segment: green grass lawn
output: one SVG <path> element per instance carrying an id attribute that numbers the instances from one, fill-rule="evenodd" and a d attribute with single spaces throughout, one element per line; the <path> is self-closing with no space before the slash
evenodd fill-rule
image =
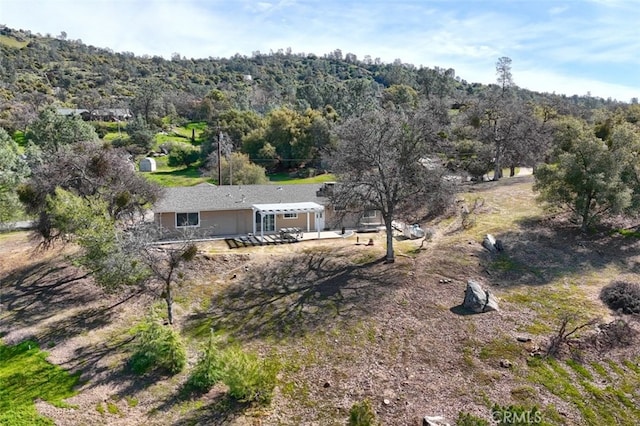
<path id="1" fill-rule="evenodd" d="M 207 126 L 205 122 L 193 122 L 182 126 L 173 128 L 172 130 L 166 133 L 160 133 L 156 135 L 156 146 L 168 142 L 180 142 L 192 144 L 198 146 L 202 141 L 202 135 Z M 191 139 L 192 135 L 192 130 L 196 140 L 192 143 Z"/>
<path id="2" fill-rule="evenodd" d="M 169 142 L 179 142 L 191 144 L 192 129 L 195 130 L 195 141 L 194 145 L 198 145 L 202 142 L 201 138 L 203 133 L 206 128 L 206 123 L 202 122 L 192 122 L 194 123 L 189 123 L 184 126 L 174 128 L 170 131 L 165 133 L 159 133 L 155 135 L 154 149 L 157 149 L 161 144 Z M 117 123 L 101 123 L 108 125 L 108 132 L 103 139 L 107 141 L 111 141 L 119 138 L 128 139 L 129 137 L 125 130 L 126 125 L 121 125 L 120 131 L 118 131 Z"/>
<path id="3" fill-rule="evenodd" d="M 166 159 L 163 157 L 156 158 L 157 172 L 142 173 L 147 179 L 163 187 L 187 186 L 191 186 L 210 180 L 200 175 L 199 166 L 191 166 L 187 168 L 173 168 L 166 166 Z M 270 182 L 274 184 L 305 184 L 320 183 L 334 180 L 334 176 L 330 174 L 326 174 L 308 178 L 289 178 L 286 173 L 280 173 L 278 174 L 269 176 Z"/>
<path id="4" fill-rule="evenodd" d="M 192 135 L 192 130 L 195 130 L 195 136 L 196 144 L 200 144 L 202 136 L 207 127 L 206 122 L 192 122 L 180 127 L 174 129 L 174 133 L 178 134 L 184 138 L 190 139 Z"/>
<path id="5" fill-rule="evenodd" d="M 157 172 L 145 173 L 141 174 L 149 180 L 163 187 L 190 186 L 209 181 L 214 182 L 211 179 L 201 176 L 199 170 L 200 164 L 193 165 L 187 168 L 179 167 L 169 167 L 167 164 L 167 157 L 155 157 Z M 288 174 L 284 173 L 273 174 L 268 176 L 270 183 L 282 185 L 283 184 L 305 184 L 320 183 L 335 180 L 335 176 L 331 174 L 324 174 L 309 178 L 290 178 Z"/>
<path id="6" fill-rule="evenodd" d="M 206 181 L 209 179 L 201 176 L 197 166 L 193 166 L 186 168 L 171 168 L 167 167 L 150 173 L 142 173 L 142 175 L 152 182 L 164 187 L 187 186 L 192 186 Z"/>
<path id="7" fill-rule="evenodd" d="M 160 133 L 155 136 L 155 142 L 154 147 L 158 147 L 160 145 L 164 143 L 176 142 L 177 143 L 185 143 L 190 144 L 191 142 L 190 138 L 182 136 L 182 135 L 174 133 L 175 132 L 165 133 L 167 134 Z"/>
<path id="8" fill-rule="evenodd" d="M 36 410 L 34 402 L 38 399 L 46 401 L 58 407 L 68 406 L 63 400 L 76 394 L 73 389 L 79 378 L 79 374 L 70 374 L 61 368 L 46 361 L 47 353 L 39 349 L 35 342 L 27 341 L 14 346 L 6 346 L 0 343 L 0 425 L 54 425 L 53 421 L 39 415 Z"/>
<path id="9" fill-rule="evenodd" d="M 129 137 L 124 131 L 119 132 L 115 131 L 117 132 L 109 132 L 104 135 L 103 140 L 108 141 L 112 141 L 117 139 L 121 139 L 125 140 L 130 138 Z"/>
<path id="10" fill-rule="evenodd" d="M 335 181 L 335 176 L 332 174 L 324 174 L 313 177 L 305 178 L 293 178 L 289 177 L 288 173 L 277 173 L 268 175 L 269 180 L 273 183 L 284 184 L 307 184 L 328 182 Z"/>

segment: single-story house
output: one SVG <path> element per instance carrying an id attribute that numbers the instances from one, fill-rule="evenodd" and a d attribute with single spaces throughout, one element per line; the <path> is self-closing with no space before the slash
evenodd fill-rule
<path id="1" fill-rule="evenodd" d="M 376 211 L 350 212 L 346 215 L 338 215 L 330 203 L 325 188 L 327 184 L 273 185 L 238 185 L 218 186 L 206 183 L 189 187 L 177 187 L 165 188 L 163 197 L 153 206 L 154 222 L 169 233 L 191 229 L 203 236 L 226 236 L 248 234 L 260 235 L 277 233 L 283 228 L 298 228 L 305 232 L 317 232 L 328 229 L 353 228 L 367 228 L 381 225 L 380 214 Z"/>

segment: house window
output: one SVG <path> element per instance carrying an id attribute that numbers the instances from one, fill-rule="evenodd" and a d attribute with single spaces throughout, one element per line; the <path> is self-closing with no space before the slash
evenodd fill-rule
<path id="1" fill-rule="evenodd" d="M 376 210 L 366 210 L 363 215 L 364 218 L 374 218 L 378 215 L 377 214 Z"/>
<path id="2" fill-rule="evenodd" d="M 176 213 L 176 227 L 199 227 L 199 215 L 198 211 L 193 213 Z"/>
<path id="3" fill-rule="evenodd" d="M 284 213 L 283 218 L 286 219 L 297 219 L 298 217 L 298 213 Z"/>

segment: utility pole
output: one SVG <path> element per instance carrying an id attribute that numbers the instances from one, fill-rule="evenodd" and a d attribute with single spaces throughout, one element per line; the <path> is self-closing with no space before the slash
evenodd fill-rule
<path id="1" fill-rule="evenodd" d="M 222 171 L 221 170 L 221 166 L 222 138 L 222 132 L 221 130 L 219 134 L 218 147 L 218 186 L 222 185 L 221 176 Z"/>

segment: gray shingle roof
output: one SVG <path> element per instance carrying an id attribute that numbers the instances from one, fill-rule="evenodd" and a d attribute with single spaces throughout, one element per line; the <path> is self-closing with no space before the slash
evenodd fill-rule
<path id="1" fill-rule="evenodd" d="M 225 210 L 250 209 L 253 204 L 295 203 L 300 202 L 314 202 L 325 205 L 327 198 L 317 197 L 316 192 L 323 184 L 273 185 L 247 185 L 217 186 L 205 183 L 189 187 L 179 187 L 165 188 L 163 198 L 157 202 L 153 208 L 154 213 L 179 212 L 187 212 Z"/>

